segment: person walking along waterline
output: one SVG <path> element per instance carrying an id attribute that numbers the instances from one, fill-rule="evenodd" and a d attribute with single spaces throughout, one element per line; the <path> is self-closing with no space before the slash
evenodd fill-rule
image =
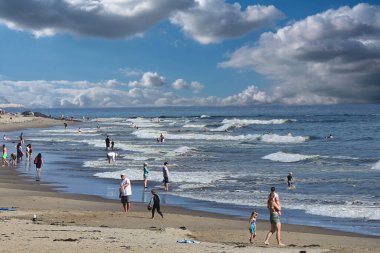
<path id="1" fill-rule="evenodd" d="M 152 212 L 152 217 L 150 218 L 154 219 L 155 212 L 157 209 L 157 212 L 162 216 L 160 217 L 164 218 L 162 213 L 160 209 L 160 198 L 156 191 L 153 189 L 151 190 L 152 196 L 152 197 L 150 201 L 148 206 L 150 207 Z"/>
<path id="2" fill-rule="evenodd" d="M 37 174 L 36 181 L 40 181 L 41 175 L 41 170 L 43 163 L 42 155 L 41 153 L 37 153 L 39 154 L 35 157 L 34 162 L 34 163 L 36 167 L 36 172 Z"/>
<path id="3" fill-rule="evenodd" d="M 128 179 L 124 173 L 121 174 L 120 189 L 120 194 L 121 202 L 123 206 L 124 212 L 127 213 L 129 212 L 131 205 L 130 203 L 131 199 L 132 192 L 130 180 Z"/>
<path id="4" fill-rule="evenodd" d="M 148 163 L 144 163 L 143 166 L 143 173 L 144 185 L 144 189 L 147 189 L 148 179 L 149 171 L 147 167 L 148 165 Z"/>
<path id="5" fill-rule="evenodd" d="M 269 210 L 270 216 L 270 220 L 271 228 L 266 237 L 265 241 L 265 245 L 269 245 L 269 240 L 274 233 L 276 232 L 276 236 L 277 240 L 279 246 L 284 246 L 286 245 L 281 242 L 281 225 L 279 212 L 281 211 L 281 207 L 277 204 L 275 200 L 275 196 L 274 192 L 271 192 L 268 197 L 267 204 L 267 206 Z"/>
<path id="6" fill-rule="evenodd" d="M 167 191 L 169 190 L 169 171 L 167 166 L 168 164 L 168 162 L 164 162 L 164 165 L 162 169 L 163 169 L 163 175 L 164 181 L 163 179 L 164 186 L 164 190 Z"/>
<path id="7" fill-rule="evenodd" d="M 8 151 L 7 147 L 3 144 L 2 155 L 2 164 L 3 168 L 5 166 L 9 166 L 9 164 L 7 160 L 8 156 Z"/>

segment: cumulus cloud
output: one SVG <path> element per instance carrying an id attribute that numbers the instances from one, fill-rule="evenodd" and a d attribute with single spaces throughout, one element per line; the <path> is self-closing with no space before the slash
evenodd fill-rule
<path id="1" fill-rule="evenodd" d="M 336 10 L 332 9 L 312 16 L 280 29 L 275 33 L 269 32 L 262 34 L 256 46 L 244 46 L 232 53 L 225 62 L 221 62 L 219 66 L 240 69 L 244 68 L 253 69 L 280 84 L 273 89 L 273 99 L 279 102 L 297 104 L 366 103 L 370 102 L 375 103 L 380 102 L 380 7 L 366 4 L 358 4 L 352 8 L 348 7 L 342 7 Z"/>
<path id="2" fill-rule="evenodd" d="M 26 107 L 33 108 L 39 107 L 44 108 L 75 107 L 121 107 L 144 106 L 181 106 L 202 105 L 206 106 L 229 105 L 247 105 L 272 102 L 272 98 L 254 86 L 250 86 L 246 89 L 238 94 L 227 97 L 218 97 L 214 96 L 204 97 L 195 97 L 197 96 L 183 97 L 172 91 L 166 89 L 170 87 L 157 87 L 153 86 L 147 87 L 129 87 L 128 83 L 123 83 L 116 80 L 111 80 L 99 82 L 77 81 L 68 81 L 64 80 L 54 81 L 41 80 L 29 81 L 20 81 L 0 80 L 0 90 L 6 90 L 13 95 L 8 98 L 0 96 L 0 103 L 11 104 L 22 104 Z M 195 86 L 191 89 L 196 89 L 197 84 L 203 86 L 198 82 L 192 82 L 189 84 Z M 184 80 L 182 81 L 187 84 Z"/>
<path id="3" fill-rule="evenodd" d="M 31 31 L 35 36 L 51 36 L 57 33 L 70 33 L 85 36 L 91 36 L 107 38 L 124 38 L 134 36 L 141 34 L 160 21 L 166 19 L 174 12 L 180 10 L 187 9 L 194 4 L 194 0 L 103 0 L 4 0 L 0 0 L 0 23 L 4 24 L 11 29 Z"/>
<path id="4" fill-rule="evenodd" d="M 148 87 L 146 88 L 153 87 L 160 87 L 165 85 L 165 77 L 164 77 L 160 75 L 156 72 L 145 72 L 142 76 L 141 80 L 139 81 L 134 81 L 129 83 L 129 86 L 132 87 Z"/>
<path id="5" fill-rule="evenodd" d="M 194 81 L 189 84 L 185 80 L 181 79 L 177 79 L 171 84 L 172 88 L 177 89 L 175 90 L 192 89 L 195 94 L 199 93 L 204 87 L 200 82 Z"/>
<path id="6" fill-rule="evenodd" d="M 230 4 L 225 2 L 224 0 L 196 0 L 196 5 L 189 9 L 176 12 L 171 19 L 172 23 L 179 26 L 186 35 L 200 43 L 205 44 L 220 42 L 226 39 L 240 37 L 250 32 L 264 27 L 273 26 L 276 21 L 284 17 L 283 13 L 273 6 L 251 5 L 242 10 L 239 3 Z"/>

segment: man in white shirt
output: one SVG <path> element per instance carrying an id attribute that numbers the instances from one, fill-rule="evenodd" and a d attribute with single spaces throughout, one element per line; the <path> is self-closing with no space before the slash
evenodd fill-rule
<path id="1" fill-rule="evenodd" d="M 164 181 L 163 179 L 164 185 L 164 190 L 167 191 L 169 190 L 169 171 L 167 166 L 168 164 L 168 162 L 164 162 L 164 165 L 162 169 L 163 169 L 163 175 Z"/>
<path id="2" fill-rule="evenodd" d="M 130 209 L 131 203 L 130 205 L 130 200 L 132 193 L 130 180 L 128 179 L 124 173 L 121 174 L 120 189 L 120 194 L 121 202 L 123 206 L 125 214 L 126 212 L 127 214 Z"/>

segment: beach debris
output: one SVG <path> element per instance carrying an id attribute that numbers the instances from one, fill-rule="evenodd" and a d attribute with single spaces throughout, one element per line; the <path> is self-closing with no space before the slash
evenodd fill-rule
<path id="1" fill-rule="evenodd" d="M 66 239 L 55 239 L 52 241 L 58 241 L 71 242 L 80 241 L 78 239 L 68 238 Z"/>
<path id="2" fill-rule="evenodd" d="M 201 242 L 193 240 L 184 239 L 182 240 L 177 240 L 177 243 L 192 244 L 198 244 Z"/>
<path id="3" fill-rule="evenodd" d="M 180 226 L 182 227 L 180 227 L 178 228 L 182 230 L 186 230 L 188 229 L 184 226 Z"/>
<path id="4" fill-rule="evenodd" d="M 37 215 L 35 214 L 33 214 L 33 218 L 32 219 L 33 223 L 36 223 L 37 221 Z"/>

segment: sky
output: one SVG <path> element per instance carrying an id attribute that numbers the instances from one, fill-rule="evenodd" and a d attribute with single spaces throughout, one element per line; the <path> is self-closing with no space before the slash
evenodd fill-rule
<path id="1" fill-rule="evenodd" d="M 301 105 L 363 103 L 380 103 L 380 6 L 377 1 L 323 0 L 314 1 L 296 0 L 239 1 L 217 0 L 0 0 L 0 104 L 20 104 L 26 107 L 39 108 L 162 106 L 231 106 L 267 104 Z"/>

